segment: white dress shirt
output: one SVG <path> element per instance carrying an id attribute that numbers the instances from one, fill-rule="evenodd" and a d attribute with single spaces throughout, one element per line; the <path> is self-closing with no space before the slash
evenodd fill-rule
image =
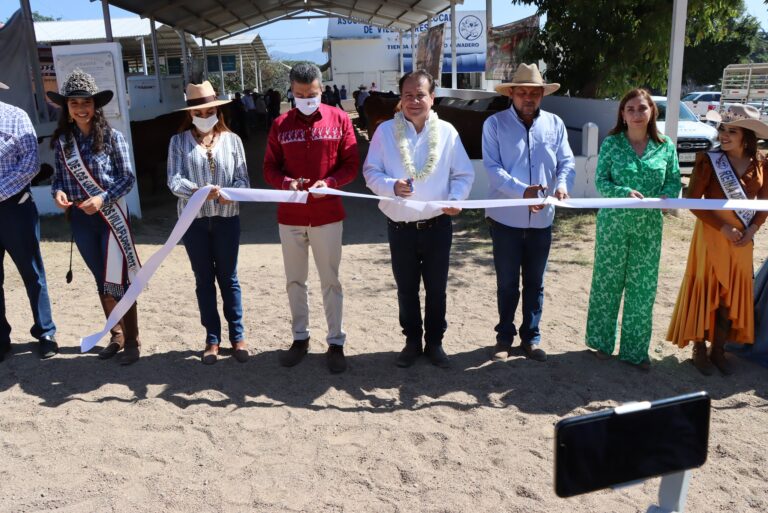
<path id="1" fill-rule="evenodd" d="M 412 123 L 406 119 L 406 135 L 415 169 L 422 169 L 428 157 L 429 151 L 429 130 L 438 130 L 437 152 L 439 159 L 432 173 L 427 177 L 413 180 L 413 194 L 407 199 L 420 201 L 447 200 L 462 200 L 468 198 L 474 178 L 473 167 L 456 130 L 450 123 L 437 118 L 433 112 L 421 132 L 417 133 Z M 402 161 L 395 129 L 395 120 L 388 120 L 378 127 L 370 143 L 366 160 L 363 167 L 363 172 L 368 188 L 379 196 L 395 198 L 394 186 L 398 179 L 407 179 L 408 175 Z M 395 201 L 379 201 L 379 208 L 390 220 L 398 222 L 410 222 L 433 218 L 443 213 L 441 208 L 430 208 L 420 211 L 407 207 L 403 203 Z"/>

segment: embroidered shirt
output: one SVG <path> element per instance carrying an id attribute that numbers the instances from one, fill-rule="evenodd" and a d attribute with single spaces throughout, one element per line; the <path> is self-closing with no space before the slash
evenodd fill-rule
<path id="1" fill-rule="evenodd" d="M 24 190 L 39 171 L 38 146 L 35 130 L 26 112 L 14 106 L 0 102 L 0 203 Z"/>
<path id="2" fill-rule="evenodd" d="M 438 130 L 438 139 L 437 152 L 439 159 L 432 173 L 424 179 L 413 181 L 413 195 L 407 199 L 422 201 L 439 200 L 462 200 L 468 198 L 474 178 L 474 170 L 456 130 L 450 123 L 437 118 L 433 121 L 428 120 L 421 132 L 417 133 L 412 123 L 405 119 L 406 129 L 405 134 L 415 169 L 422 169 L 429 155 L 429 130 Z M 388 120 L 380 125 L 375 132 L 370 144 L 363 170 L 367 186 L 377 195 L 385 197 L 395 197 L 394 185 L 397 180 L 408 178 L 401 156 L 397 138 L 395 120 Z M 427 209 L 420 212 L 391 201 L 379 201 L 379 207 L 388 218 L 397 222 L 405 221 L 409 222 L 432 218 L 442 214 L 441 208 Z"/>
<path id="3" fill-rule="evenodd" d="M 557 115 L 540 110 L 529 129 L 519 117 L 515 109 L 511 107 L 488 118 L 483 125 L 483 161 L 489 180 L 489 199 L 521 199 L 528 186 L 540 184 L 546 187 L 546 195 L 552 195 L 559 188 L 569 191 L 572 186 L 575 175 L 575 160 L 569 145 L 564 123 Z M 535 213 L 529 211 L 528 207 L 505 207 L 486 210 L 486 216 L 504 225 L 519 228 L 545 228 L 551 225 L 554 217 L 554 206 L 550 205 Z"/>
<path id="4" fill-rule="evenodd" d="M 250 186 L 244 150 L 240 137 L 231 132 L 221 132 L 217 141 L 211 152 L 216 171 L 211 171 L 206 149 L 196 141 L 191 129 L 172 137 L 169 147 L 169 153 L 167 165 L 167 174 L 168 186 L 173 194 L 178 197 L 177 212 L 179 216 L 195 190 L 208 184 L 231 188 L 246 188 Z M 216 200 L 209 200 L 204 202 L 196 217 L 210 217 L 214 216 L 231 217 L 239 214 L 239 203 L 221 204 Z"/>
<path id="5" fill-rule="evenodd" d="M 270 186 L 287 191 L 293 179 L 304 178 L 309 180 L 307 188 L 319 180 L 325 180 L 328 187 L 338 188 L 351 182 L 356 176 L 360 163 L 354 131 L 348 115 L 340 109 L 323 104 L 310 116 L 305 116 L 294 108 L 277 118 L 270 129 L 264 164 L 264 178 Z M 310 194 L 306 204 L 292 203 L 280 203 L 278 207 L 278 220 L 280 224 L 299 226 L 318 226 L 342 220 L 345 215 L 340 197 L 328 195 L 318 198 Z"/>
<path id="6" fill-rule="evenodd" d="M 75 126 L 73 133 L 76 142 L 83 162 L 95 180 L 105 191 L 101 195 L 105 204 L 111 203 L 128 194 L 135 183 L 128 146 L 124 136 L 117 130 L 110 128 L 104 132 L 104 145 L 101 151 L 97 153 L 93 152 L 93 133 L 86 136 Z M 66 168 L 62 149 L 57 141 L 54 148 L 55 160 L 55 170 L 52 186 L 52 193 L 54 197 L 57 191 L 64 191 L 69 201 L 80 201 L 88 199 L 88 195 L 82 190 L 77 181 Z"/>

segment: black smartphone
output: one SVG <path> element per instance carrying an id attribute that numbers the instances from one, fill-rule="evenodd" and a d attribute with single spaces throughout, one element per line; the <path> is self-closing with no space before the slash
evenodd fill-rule
<path id="1" fill-rule="evenodd" d="M 632 403 L 615 408 L 560 420 L 555 427 L 555 491 L 559 497 L 569 497 L 613 486 L 699 467 L 705 463 L 707 457 L 710 419 L 710 398 L 705 391 L 650 402 Z"/>

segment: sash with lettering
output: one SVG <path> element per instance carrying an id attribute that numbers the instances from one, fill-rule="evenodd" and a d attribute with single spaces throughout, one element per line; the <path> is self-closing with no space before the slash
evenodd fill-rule
<path id="1" fill-rule="evenodd" d="M 732 167 L 725 153 L 716 151 L 707 153 L 711 161 L 720 185 L 727 199 L 732 200 L 744 200 L 749 199 L 745 193 L 742 187 L 738 177 Z M 746 229 L 749 226 L 757 211 L 751 210 L 743 209 L 734 211 Z"/>
<path id="2" fill-rule="evenodd" d="M 119 299 L 123 296 L 128 284 L 132 281 L 141 266 L 130 228 L 125 198 L 121 198 L 111 203 L 104 203 L 99 213 L 109 227 L 110 231 L 107 247 L 107 255 L 104 276 L 104 293 Z M 74 137 L 70 135 L 69 140 L 62 134 L 58 142 L 61 148 L 67 170 L 77 181 L 83 191 L 90 197 L 96 196 L 105 192 L 93 176 L 83 161 Z"/>

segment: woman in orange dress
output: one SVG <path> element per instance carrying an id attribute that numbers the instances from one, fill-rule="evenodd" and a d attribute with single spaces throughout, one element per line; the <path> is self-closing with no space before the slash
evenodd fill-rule
<path id="1" fill-rule="evenodd" d="M 768 216 L 768 212 L 720 210 L 691 210 L 697 218 L 690 247 L 687 266 L 666 338 L 682 348 L 693 341 L 693 363 L 702 374 L 711 376 L 716 366 L 724 375 L 732 374 L 732 369 L 724 354 L 724 345 L 727 340 L 744 344 L 753 344 L 754 332 L 753 288 L 753 238 Z M 768 199 L 768 161 L 757 151 L 757 139 L 768 138 L 768 125 L 760 121 L 757 109 L 744 105 L 734 105 L 722 117 L 715 113 L 708 118 L 719 122 L 720 151 L 698 154 L 688 190 L 688 198 L 729 199 Z M 712 344 L 708 355 L 706 344 L 707 339 Z"/>

